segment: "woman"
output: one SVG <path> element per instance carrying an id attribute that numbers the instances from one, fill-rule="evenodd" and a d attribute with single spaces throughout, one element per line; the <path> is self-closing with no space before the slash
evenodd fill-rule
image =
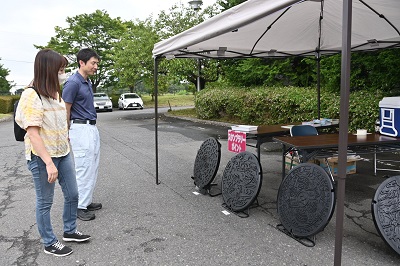
<path id="1" fill-rule="evenodd" d="M 80 233 L 76 228 L 78 193 L 73 159 L 70 154 L 70 147 L 68 137 L 67 117 L 65 104 L 60 95 L 60 85 L 65 79 L 65 69 L 68 61 L 58 53 L 50 49 L 45 49 L 38 52 L 35 58 L 33 88 L 26 89 L 22 94 L 16 112 L 16 122 L 22 128 L 26 129 L 25 141 L 25 155 L 27 160 L 28 168 L 32 173 L 36 194 L 36 217 L 39 233 L 45 247 L 43 252 L 57 256 L 65 256 L 72 253 L 72 249 L 59 242 L 52 229 L 50 213 L 53 202 L 55 183 L 57 178 L 64 195 L 64 206 L 63 215 L 64 229 L 63 240 L 68 241 L 83 242 L 89 240 L 91 236 Z"/>

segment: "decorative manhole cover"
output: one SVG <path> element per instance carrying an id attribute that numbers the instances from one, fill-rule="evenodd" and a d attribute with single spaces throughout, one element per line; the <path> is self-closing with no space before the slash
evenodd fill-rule
<path id="1" fill-rule="evenodd" d="M 254 154 L 245 151 L 237 154 L 229 161 L 223 173 L 221 186 L 223 199 L 228 208 L 234 211 L 241 211 L 247 209 L 254 201 L 257 197 L 261 187 L 262 181 L 262 172 L 260 164 L 257 158 Z"/>
<path id="2" fill-rule="evenodd" d="M 221 148 L 220 150 L 221 144 L 214 138 L 207 138 L 202 144 L 199 149 L 195 160 L 194 169 L 194 173 L 193 177 L 195 185 L 201 189 L 206 187 L 211 184 L 215 177 L 219 167 L 221 154 Z"/>
<path id="3" fill-rule="evenodd" d="M 277 202 L 277 211 L 281 222 L 284 228 L 289 231 L 292 235 L 299 237 L 307 237 L 312 236 L 323 230 L 328 223 L 333 213 L 335 204 L 335 199 L 334 184 L 332 179 L 323 168 L 315 164 L 307 163 L 303 163 L 293 168 L 283 180 L 279 188 Z"/>
<path id="4" fill-rule="evenodd" d="M 400 176 L 394 176 L 387 179 L 380 185 L 376 191 L 374 198 L 372 202 L 372 209 L 373 219 L 376 227 L 378 231 L 387 244 L 392 248 L 400 255 Z"/>

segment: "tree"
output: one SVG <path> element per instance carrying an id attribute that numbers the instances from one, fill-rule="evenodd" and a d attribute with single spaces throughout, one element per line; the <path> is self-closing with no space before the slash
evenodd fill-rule
<path id="1" fill-rule="evenodd" d="M 218 3 L 222 8 L 222 11 L 224 11 L 242 3 L 248 0 L 219 0 Z"/>
<path id="2" fill-rule="evenodd" d="M 6 78 L 9 74 L 10 72 L 6 67 L 5 69 L 1 63 L 0 65 L 0 94 L 9 94 L 9 92 L 12 86 L 10 82 L 9 81 L 8 82 Z M 0 59 L 1 61 L 1 57 Z"/>
<path id="3" fill-rule="evenodd" d="M 126 24 L 118 17 L 114 19 L 109 16 L 106 11 L 97 10 L 91 14 L 83 14 L 72 17 L 67 17 L 66 21 L 70 24 L 67 28 L 55 27 L 56 36 L 51 38 L 46 47 L 56 50 L 68 58 L 73 63 L 72 67 L 77 67 L 76 59 L 76 55 L 81 48 L 92 48 L 100 55 L 101 61 L 96 75 L 90 77 L 93 87 L 93 91 L 96 92 L 96 88 L 100 85 L 106 86 L 110 86 L 117 83 L 117 78 L 113 75 L 115 72 L 113 68 L 114 63 L 112 59 L 115 52 L 115 45 L 121 41 L 121 37 L 127 29 Z M 35 45 L 36 48 L 44 49 L 44 47 Z"/>
<path id="4" fill-rule="evenodd" d="M 112 58 L 115 62 L 114 66 L 115 76 L 118 77 L 118 87 L 121 88 L 128 87 L 132 93 L 136 84 L 143 83 L 151 88 L 150 93 L 152 94 L 154 86 L 153 83 L 154 64 L 152 56 L 152 50 L 155 43 L 160 40 L 151 24 L 151 19 L 146 19 L 145 21 L 127 22 L 126 25 L 127 31 L 123 34 L 120 42 L 115 45 L 115 52 Z"/>
<path id="5" fill-rule="evenodd" d="M 160 39 L 166 39 L 182 32 L 194 26 L 215 15 L 219 12 L 216 5 L 210 6 L 198 11 L 195 11 L 189 7 L 186 7 L 182 4 L 178 5 L 175 5 L 170 8 L 168 12 L 162 11 L 157 19 L 155 20 L 154 25 L 156 31 L 160 37 Z M 198 60 L 178 59 L 173 59 L 175 60 L 161 61 L 160 68 L 161 72 L 171 77 L 172 75 L 182 81 L 188 81 L 196 86 L 197 86 L 198 69 Z M 220 73 L 219 63 L 215 60 L 201 59 L 201 64 L 202 68 L 200 79 L 200 90 L 205 87 L 206 82 L 216 81 Z"/>
<path id="6" fill-rule="evenodd" d="M 400 68 L 398 67 L 400 64 L 400 49 L 386 49 L 377 51 L 352 53 L 351 68 L 351 75 L 350 84 L 351 90 L 368 90 L 373 91 L 380 90 L 393 95 L 398 95 L 400 90 Z M 340 91 L 341 58 L 340 54 L 321 59 L 321 84 L 328 89 L 332 91 Z"/>
<path id="7" fill-rule="evenodd" d="M 315 59 L 298 57 L 294 57 L 290 58 L 258 58 L 246 59 L 226 60 L 221 64 L 222 72 L 222 76 L 229 82 L 236 85 L 247 86 L 259 85 L 274 86 L 288 86 L 288 85 L 300 87 L 315 87 L 316 83 L 316 64 Z"/>

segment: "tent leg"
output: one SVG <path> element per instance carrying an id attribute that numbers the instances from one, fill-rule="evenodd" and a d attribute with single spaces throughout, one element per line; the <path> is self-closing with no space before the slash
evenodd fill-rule
<path id="1" fill-rule="evenodd" d="M 341 77 L 340 110 L 339 144 L 338 157 L 339 157 L 338 164 L 338 188 L 336 218 L 335 250 L 334 263 L 335 266 L 340 266 L 342 257 L 343 228 L 344 212 L 345 185 L 346 177 L 347 150 L 348 140 L 348 122 L 349 118 L 348 113 L 349 109 L 350 79 L 351 44 L 352 14 L 352 0 L 344 0 L 343 3 L 342 46 Z"/>
<path id="2" fill-rule="evenodd" d="M 317 99 L 318 97 L 317 102 L 318 115 L 317 119 L 321 119 L 321 103 L 320 86 L 320 63 L 321 59 L 319 54 L 318 53 L 317 64 Z"/>
<path id="3" fill-rule="evenodd" d="M 160 184 L 159 180 L 158 169 L 159 165 L 158 156 L 158 67 L 159 61 L 157 57 L 154 60 L 154 83 L 155 103 L 155 148 L 156 174 L 156 183 L 157 185 Z"/>
<path id="4" fill-rule="evenodd" d="M 198 73 L 197 82 L 197 92 L 199 92 L 201 88 L 200 89 L 201 83 L 201 76 L 200 78 L 201 74 L 201 60 L 199 57 L 197 60 Z"/>

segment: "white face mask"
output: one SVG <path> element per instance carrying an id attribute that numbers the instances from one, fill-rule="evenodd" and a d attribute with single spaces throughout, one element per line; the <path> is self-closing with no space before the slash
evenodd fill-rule
<path id="1" fill-rule="evenodd" d="M 65 73 L 61 74 L 58 74 L 58 79 L 60 84 L 63 84 L 67 78 L 67 74 Z"/>

